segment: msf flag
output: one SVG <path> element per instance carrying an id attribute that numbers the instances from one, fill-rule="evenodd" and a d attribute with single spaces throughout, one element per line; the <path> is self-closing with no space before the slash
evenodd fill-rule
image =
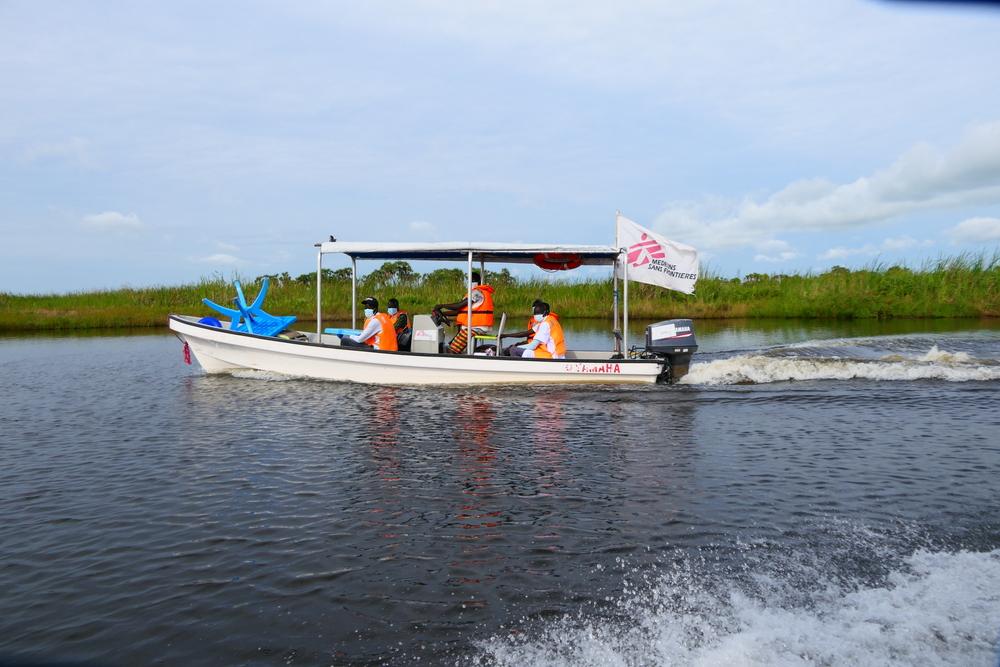
<path id="1" fill-rule="evenodd" d="M 619 214 L 617 218 L 616 230 L 617 246 L 626 250 L 625 262 L 628 266 L 627 274 L 629 279 L 689 294 L 693 294 L 698 275 L 699 266 L 697 250 L 692 247 L 671 241 L 641 226 Z M 618 276 L 624 278 L 623 265 L 619 263 Z"/>

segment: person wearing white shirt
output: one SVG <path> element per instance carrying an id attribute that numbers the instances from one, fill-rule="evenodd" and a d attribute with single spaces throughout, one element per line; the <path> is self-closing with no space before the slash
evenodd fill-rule
<path id="1" fill-rule="evenodd" d="M 557 319 L 551 314 L 549 305 L 543 302 L 533 307 L 533 317 L 537 325 L 534 335 L 530 341 L 524 344 L 515 346 L 510 349 L 511 355 L 526 358 L 557 359 L 565 359 L 565 341 L 562 328 Z"/>

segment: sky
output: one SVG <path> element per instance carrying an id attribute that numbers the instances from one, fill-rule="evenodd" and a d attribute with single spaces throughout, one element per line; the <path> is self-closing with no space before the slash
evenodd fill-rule
<path id="1" fill-rule="evenodd" d="M 996 6 L 874 1 L 646 2 L 528 1 L 202 2 L 0 0 L 0 292 L 39 293 L 197 282 L 201 277 L 313 272 L 317 241 L 477 241 L 612 244 L 616 212 L 700 251 L 703 268 L 728 278 L 757 273 L 821 272 L 830 268 L 923 263 L 964 253 L 992 255 L 1000 246 L 1000 12 Z M 331 256 L 325 263 L 334 269 L 347 263 Z"/>

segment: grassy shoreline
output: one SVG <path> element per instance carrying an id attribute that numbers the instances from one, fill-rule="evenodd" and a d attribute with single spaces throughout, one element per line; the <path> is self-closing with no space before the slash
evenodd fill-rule
<path id="1" fill-rule="evenodd" d="M 742 279 L 702 276 L 695 295 L 686 295 L 643 284 L 630 283 L 630 317 L 644 319 L 687 317 L 698 319 L 735 318 L 869 319 L 910 318 L 1000 318 L 1000 253 L 991 257 L 963 255 L 916 268 L 874 266 L 854 271 L 837 267 L 823 274 L 781 275 L 751 274 Z M 132 288 L 50 295 L 17 295 L 0 292 L 0 331 L 13 332 L 99 328 L 130 328 L 163 326 L 169 313 L 215 314 L 200 302 L 203 296 L 223 305 L 231 302 L 234 292 L 230 280 L 204 279 L 196 283 L 171 287 Z M 611 279 L 580 282 L 516 281 L 501 273 L 492 282 L 496 288 L 496 309 L 517 321 L 527 314 L 533 299 L 540 297 L 551 303 L 554 311 L 567 318 L 611 318 Z M 463 281 L 447 271 L 405 277 L 376 272 L 359 281 L 359 296 L 373 294 L 383 300 L 395 295 L 408 312 L 428 312 L 435 303 L 457 300 L 464 290 Z M 292 314 L 304 321 L 315 321 L 315 286 L 307 275 L 295 280 L 287 276 L 282 280 L 273 280 L 264 308 L 273 314 Z M 323 284 L 323 319 L 350 319 L 350 281 L 336 276 Z M 258 291 L 254 280 L 243 280 L 248 299 Z"/>

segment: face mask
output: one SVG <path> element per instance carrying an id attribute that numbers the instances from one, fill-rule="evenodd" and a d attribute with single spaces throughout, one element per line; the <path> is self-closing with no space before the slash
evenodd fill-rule
<path id="1" fill-rule="evenodd" d="M 390 307 L 390 308 L 387 309 L 387 311 L 389 315 L 393 315 L 397 313 L 399 309 Z"/>
<path id="2" fill-rule="evenodd" d="M 375 311 L 374 310 L 370 308 L 366 308 L 364 311 L 365 317 L 371 317 L 373 316 Z"/>
<path id="3" fill-rule="evenodd" d="M 540 322 L 544 320 L 544 315 L 542 314 L 534 314 L 534 319 L 536 322 Z"/>

